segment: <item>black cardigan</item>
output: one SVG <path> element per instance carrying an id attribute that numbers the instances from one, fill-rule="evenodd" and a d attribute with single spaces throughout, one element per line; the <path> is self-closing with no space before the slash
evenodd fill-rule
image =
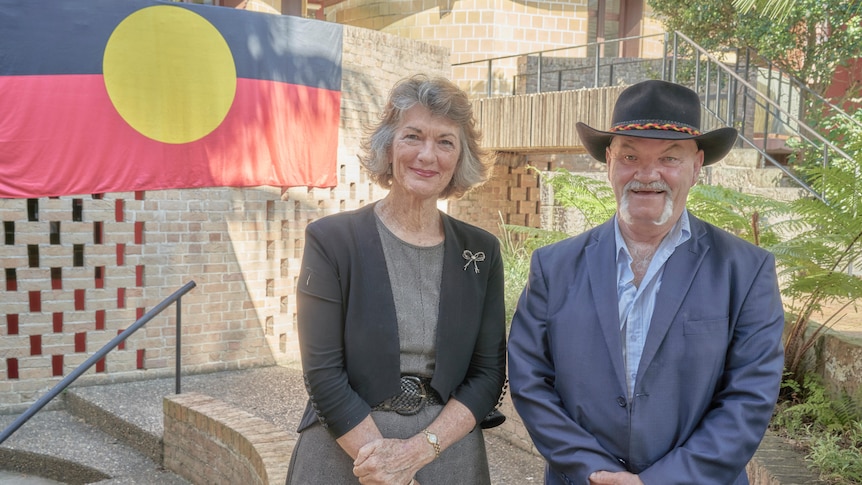
<path id="1" fill-rule="evenodd" d="M 371 407 L 400 392 L 400 348 L 395 308 L 386 264 L 373 210 L 374 203 L 357 210 L 332 215 L 308 224 L 297 293 L 298 330 L 304 376 L 310 400 L 297 430 L 301 431 L 319 419 L 335 437 L 340 437 L 357 425 L 370 413 Z M 488 232 L 441 213 L 445 232 L 444 253 L 437 335 L 436 365 L 431 385 L 446 402 L 452 396 L 470 409 L 478 423 L 493 407 L 501 393 L 505 377 L 505 331 L 504 276 L 498 238 Z M 484 253 L 484 261 L 470 262 L 465 252 Z"/>

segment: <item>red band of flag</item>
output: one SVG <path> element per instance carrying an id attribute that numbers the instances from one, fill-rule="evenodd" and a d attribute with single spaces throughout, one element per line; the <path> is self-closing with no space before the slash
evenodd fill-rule
<path id="1" fill-rule="evenodd" d="M 336 162 L 340 104 L 342 30 L 338 24 L 216 7 L 168 4 L 144 0 L 123 1 L 99 0 L 68 2 L 0 0 L 0 197 L 32 197 L 215 186 L 298 186 L 329 187 L 336 185 Z"/>

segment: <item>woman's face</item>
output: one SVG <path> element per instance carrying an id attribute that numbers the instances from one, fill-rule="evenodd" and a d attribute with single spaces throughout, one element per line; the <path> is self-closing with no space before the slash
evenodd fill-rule
<path id="1" fill-rule="evenodd" d="M 400 124 L 396 129 L 391 152 L 393 182 L 392 191 L 403 191 L 406 195 L 421 199 L 437 199 L 450 182 L 454 174 L 461 153 L 460 126 L 448 119 L 432 115 L 428 109 L 420 105 L 416 105 L 405 112 Z"/>

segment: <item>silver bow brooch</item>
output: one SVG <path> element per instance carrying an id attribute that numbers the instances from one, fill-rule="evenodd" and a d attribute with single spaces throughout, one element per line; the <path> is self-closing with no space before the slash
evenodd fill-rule
<path id="1" fill-rule="evenodd" d="M 482 252 L 478 252 L 474 254 L 469 250 L 464 250 L 462 254 L 463 258 L 467 260 L 467 262 L 463 268 L 466 271 L 471 262 L 474 266 L 475 273 L 479 273 L 478 262 L 481 262 L 485 260 L 485 254 Z"/>

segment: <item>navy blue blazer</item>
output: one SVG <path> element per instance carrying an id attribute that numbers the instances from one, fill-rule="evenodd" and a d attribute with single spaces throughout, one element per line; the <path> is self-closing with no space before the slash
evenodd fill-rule
<path id="1" fill-rule="evenodd" d="M 373 210 L 373 203 L 360 209 L 328 216 L 308 225 L 297 291 L 298 330 L 303 369 L 310 400 L 299 426 L 299 432 L 319 419 L 335 437 L 341 437 L 369 415 L 371 407 L 400 392 L 400 347 L 394 302 L 386 264 Z M 498 239 L 490 233 L 441 213 L 445 235 L 434 374 L 430 384 L 446 402 L 452 396 L 471 410 L 478 423 L 496 404 L 505 381 L 505 333 L 504 274 Z M 484 254 L 484 260 L 468 264 L 464 250 Z"/>
<path id="2" fill-rule="evenodd" d="M 547 461 L 545 484 L 587 484 L 590 472 L 602 470 L 638 473 L 645 484 L 748 484 L 744 468 L 759 444 L 771 418 L 782 378 L 784 313 L 772 254 L 691 216 L 692 237 L 673 252 L 666 265 L 638 372 L 633 398 L 627 403 L 618 304 L 613 220 L 582 234 L 533 252 L 529 281 L 516 310 L 509 337 L 509 379 L 513 402 L 536 446 Z"/>

